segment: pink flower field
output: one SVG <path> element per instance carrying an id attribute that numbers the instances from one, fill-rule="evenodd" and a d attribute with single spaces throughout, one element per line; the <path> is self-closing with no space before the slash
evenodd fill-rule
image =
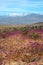
<path id="1" fill-rule="evenodd" d="M 5 32 L 0 33 L 0 65 L 43 65 L 43 29 L 39 30 L 41 29 L 31 29 L 27 31 L 19 30 L 15 31 Z"/>

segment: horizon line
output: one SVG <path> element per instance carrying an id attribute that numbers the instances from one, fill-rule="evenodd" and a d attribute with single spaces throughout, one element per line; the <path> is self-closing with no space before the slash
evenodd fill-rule
<path id="1" fill-rule="evenodd" d="M 24 16 L 32 14 L 43 15 L 43 14 L 39 13 L 10 13 L 8 14 L 4 14 L 0 15 L 1 16 Z"/>

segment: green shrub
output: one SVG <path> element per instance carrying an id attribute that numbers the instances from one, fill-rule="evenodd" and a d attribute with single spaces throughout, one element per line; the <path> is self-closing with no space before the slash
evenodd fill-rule
<path id="1" fill-rule="evenodd" d="M 18 29 L 14 27 L 13 30 L 14 31 L 18 31 Z"/>
<path id="2" fill-rule="evenodd" d="M 32 26 L 31 29 L 34 29 L 34 26 Z"/>
<path id="3" fill-rule="evenodd" d="M 22 30 L 24 35 L 27 35 L 28 33 L 28 28 L 26 27 L 25 26 Z"/>
<path id="4" fill-rule="evenodd" d="M 33 58 L 29 61 L 33 62 L 37 59 Z"/>
<path id="5" fill-rule="evenodd" d="M 33 33 L 32 36 L 32 37 L 36 39 L 40 37 L 39 36 L 37 33 Z"/>
<path id="6" fill-rule="evenodd" d="M 35 33 L 33 33 L 29 35 L 31 38 L 38 39 L 39 38 L 39 34 Z"/>
<path id="7" fill-rule="evenodd" d="M 35 29 L 37 29 L 37 26 L 35 26 Z"/>
<path id="8" fill-rule="evenodd" d="M 4 34 L 6 33 L 2 34 L 2 38 L 6 38 L 6 34 Z"/>

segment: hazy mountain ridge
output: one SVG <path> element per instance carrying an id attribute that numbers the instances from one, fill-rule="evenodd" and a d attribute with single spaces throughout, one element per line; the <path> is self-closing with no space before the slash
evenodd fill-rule
<path id="1" fill-rule="evenodd" d="M 37 14 L 29 14 L 25 16 L 0 16 L 0 24 L 28 24 L 40 22 L 43 22 L 43 15 Z"/>

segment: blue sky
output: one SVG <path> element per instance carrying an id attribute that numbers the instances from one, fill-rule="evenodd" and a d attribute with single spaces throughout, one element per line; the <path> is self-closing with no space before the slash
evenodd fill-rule
<path id="1" fill-rule="evenodd" d="M 0 15 L 10 15 L 10 16 L 14 15 L 12 16 L 17 15 L 25 15 L 30 13 L 34 13 L 43 14 L 43 0 L 0 0 Z"/>

